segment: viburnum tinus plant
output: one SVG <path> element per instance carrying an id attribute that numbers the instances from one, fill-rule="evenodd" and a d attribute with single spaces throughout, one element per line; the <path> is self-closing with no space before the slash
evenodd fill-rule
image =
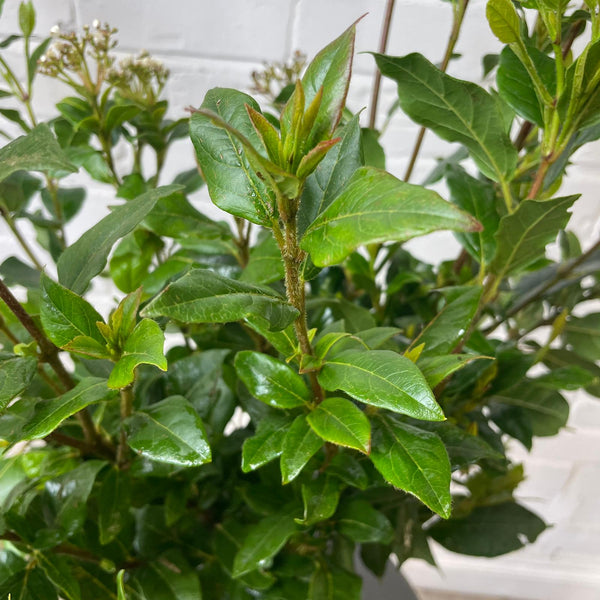
<path id="1" fill-rule="evenodd" d="M 600 136 L 600 14 L 597 0 L 573 10 L 565 0 L 488 1 L 488 22 L 505 49 L 484 60 L 491 90 L 445 75 L 469 0 L 452 1 L 453 25 L 446 55 L 439 68 L 417 53 L 402 57 L 373 55 L 381 73 L 398 84 L 397 110 L 461 149 L 441 161 L 424 185 L 409 184 L 424 128 L 403 181 L 386 172 L 377 130 L 360 127 L 358 114 L 345 107 L 354 50 L 355 24 L 315 56 L 298 80 L 301 60 L 254 75 L 256 87 L 271 94 L 272 103 L 262 109 L 254 98 L 234 89 L 213 88 L 188 119 L 170 120 L 161 93 L 169 73 L 147 54 L 115 61 L 115 30 L 97 21 L 80 34 L 54 29 L 51 37 L 32 48 L 35 13 L 29 1 L 20 8 L 21 33 L 0 44 L 24 44 L 25 80 L 1 57 L 2 96 L 13 103 L 0 112 L 24 131 L 0 150 L 0 214 L 29 260 L 10 257 L 0 266 L 0 440 L 0 597 L 35 600 L 330 599 L 360 599 L 361 585 L 354 560 L 381 576 L 392 556 L 397 565 L 412 557 L 432 561 L 430 538 L 456 552 L 493 557 L 532 543 L 547 525 L 512 497 L 524 473 L 505 453 L 511 437 L 530 448 L 534 436 L 555 435 L 568 419 L 568 405 L 560 391 L 583 388 L 598 396 L 599 315 L 573 316 L 575 307 L 600 295 L 598 242 L 585 252 L 567 225 L 575 196 L 560 196 L 559 187 L 574 151 Z M 80 169 L 116 191 L 112 211 L 73 242 L 64 229 L 83 206 L 86 189 L 70 187 L 68 175 Z M 406 240 L 438 230 L 453 230 L 464 251 L 456 259 L 434 266 L 419 260 L 402 246 Z M 73 92 L 57 104 L 57 117 L 40 124 L 31 103 L 37 73 L 63 81 Z M 165 182 L 162 169 L 171 143 L 189 132 L 199 167 Z M 121 294 L 109 314 L 102 314 L 84 297 L 97 277 L 110 277 Z M 210 220 L 188 197 L 204 183 L 224 220 Z M 442 178 L 448 186 L 449 202 L 427 187 Z M 129 150 L 129 167 L 113 160 L 116 144 Z M 549 260 L 544 248 L 558 237 L 559 259 Z M 21 232 L 25 220 L 36 230 L 36 241 Z M 580 54 L 572 53 L 573 40 L 586 33 Z"/>

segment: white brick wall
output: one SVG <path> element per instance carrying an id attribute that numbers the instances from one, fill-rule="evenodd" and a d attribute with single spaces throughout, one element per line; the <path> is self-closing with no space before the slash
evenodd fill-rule
<path id="1" fill-rule="evenodd" d="M 182 115 L 187 104 L 199 105 L 206 91 L 215 85 L 248 88 L 251 73 L 262 61 L 285 60 L 298 48 L 311 56 L 362 14 L 369 13 L 358 26 L 357 51 L 376 50 L 385 0 L 87 0 L 34 0 L 38 11 L 38 35 L 44 35 L 57 20 L 67 26 L 80 26 L 97 18 L 120 28 L 121 51 L 136 52 L 144 47 L 165 61 L 172 73 L 167 92 L 173 115 Z M 573 393 L 570 428 L 554 438 L 537 440 L 530 455 L 514 443 L 514 455 L 525 461 L 528 479 L 519 492 L 520 498 L 554 525 L 532 548 L 495 560 L 465 558 L 436 548 L 442 571 L 437 571 L 413 560 L 404 571 L 418 585 L 481 595 L 492 593 L 509 597 L 548 600 L 590 600 L 600 598 L 600 510 L 600 401 Z M 439 0 L 397 0 L 389 52 L 397 55 L 419 50 L 434 62 L 441 59 L 450 25 L 450 5 Z M 599 235 L 600 205 L 597 201 L 598 144 L 585 149 L 571 168 L 564 186 L 565 193 L 583 192 L 583 197 L 575 205 L 572 224 L 586 247 Z M 462 36 L 456 50 L 464 56 L 451 64 L 450 73 L 477 81 L 481 73 L 481 57 L 500 48 L 485 23 L 485 0 L 471 0 Z M 397 174 L 403 173 L 417 128 L 398 113 L 383 139 L 388 152 L 388 169 Z M 369 105 L 373 67 L 372 56 L 357 54 L 349 104 L 354 111 Z M 68 229 L 68 237 L 74 240 L 87 225 L 104 214 L 113 198 L 111 190 L 93 183 L 87 207 Z M 411 243 L 414 253 L 435 260 L 454 254 L 457 246 L 451 235 L 443 233 Z M 54 114 L 53 104 L 62 94 L 53 81 L 40 78 L 35 106 L 42 118 Z M 447 149 L 448 145 L 428 134 L 414 179 L 418 181 Z M 166 178 L 193 165 L 192 151 L 188 143 L 178 143 L 167 163 Z M 16 32 L 18 0 L 6 0 L 0 27 L 0 35 Z M 380 120 L 394 99 L 394 85 L 384 81 Z M 0 260 L 13 251 L 13 242 L 0 223 Z M 196 198 L 212 214 L 217 214 L 204 195 Z M 12 63 L 20 59 L 17 45 L 8 55 Z M 76 175 L 72 182 L 88 181 L 83 175 Z M 106 308 L 112 303 L 105 297 Z"/>

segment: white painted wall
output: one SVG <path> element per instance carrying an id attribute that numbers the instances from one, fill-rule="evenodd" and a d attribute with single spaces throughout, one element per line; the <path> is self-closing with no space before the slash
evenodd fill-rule
<path id="1" fill-rule="evenodd" d="M 286 60 L 297 47 L 311 56 L 362 14 L 369 13 L 358 27 L 357 51 L 376 50 L 385 1 L 379 0 L 34 0 L 38 11 L 37 33 L 42 37 L 56 21 L 67 27 L 78 27 L 97 18 L 120 28 L 121 51 L 128 53 L 145 48 L 166 63 L 172 73 L 167 93 L 174 116 L 182 115 L 186 106 L 200 104 L 206 91 L 214 86 L 248 88 L 251 71 L 260 67 L 262 61 Z M 524 460 L 528 479 L 519 491 L 519 498 L 553 525 L 534 546 L 509 556 L 492 560 L 466 558 L 437 549 L 441 572 L 411 560 L 403 571 L 414 583 L 425 587 L 544 600 L 600 599 L 600 401 L 572 393 L 570 427 L 558 437 L 538 440 L 529 456 L 515 441 L 513 456 Z M 389 52 L 398 55 L 418 50 L 434 61 L 440 61 L 450 26 L 450 5 L 439 0 L 397 0 Z M 574 208 L 572 224 L 586 247 L 599 236 L 598 144 L 582 150 L 564 185 L 565 193 L 584 193 Z M 481 57 L 500 48 L 485 23 L 485 0 L 471 0 L 462 36 L 456 50 L 464 56 L 451 64 L 450 74 L 475 80 L 481 77 Z M 385 136 L 389 171 L 402 175 L 417 129 L 398 113 Z M 84 228 L 107 212 L 107 206 L 115 197 L 110 189 L 93 183 L 88 204 L 67 232 L 74 240 Z M 355 111 L 368 105 L 374 65 L 369 55 L 357 55 L 348 106 Z M 450 234 L 438 234 L 411 243 L 414 252 L 433 261 L 456 252 L 457 245 Z M 64 91 L 52 81 L 40 77 L 35 105 L 41 118 L 55 115 L 54 105 Z M 418 181 L 451 146 L 428 134 L 414 179 Z M 193 165 L 191 144 L 178 143 L 168 163 L 169 176 Z M 16 32 L 18 0 L 6 0 L 0 35 Z M 15 250 L 8 231 L 0 223 L 0 260 Z M 384 81 L 380 120 L 393 101 L 394 86 Z M 199 194 L 196 202 L 214 214 L 214 209 L 206 197 Z M 22 60 L 17 45 L 8 54 L 13 64 Z M 81 175 L 72 176 L 73 183 L 87 180 Z M 106 309 L 113 304 L 105 294 Z"/>

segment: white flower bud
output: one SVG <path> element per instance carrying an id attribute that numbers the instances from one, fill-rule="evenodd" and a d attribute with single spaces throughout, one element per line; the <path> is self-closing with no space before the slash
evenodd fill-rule
<path id="1" fill-rule="evenodd" d="M 100 26 L 100 21 L 98 19 L 94 19 L 94 21 L 92 23 L 93 28 L 98 29 Z"/>

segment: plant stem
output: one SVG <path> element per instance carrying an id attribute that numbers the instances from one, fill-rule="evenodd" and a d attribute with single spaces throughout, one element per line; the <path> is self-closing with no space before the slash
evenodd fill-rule
<path id="1" fill-rule="evenodd" d="M 537 197 L 542 190 L 544 180 L 551 163 L 551 161 L 548 157 L 544 157 L 541 162 L 536 174 L 534 181 L 530 190 L 527 197 L 529 200 L 537 198 Z"/>
<path id="2" fill-rule="evenodd" d="M 120 469 L 127 467 L 128 457 L 128 453 L 127 436 L 122 422 L 131 415 L 133 411 L 133 404 L 134 400 L 133 389 L 133 384 L 132 384 L 120 390 L 120 405 L 121 427 L 119 443 L 117 450 L 117 464 Z"/>
<path id="3" fill-rule="evenodd" d="M 453 15 L 453 23 L 450 35 L 444 57 L 440 66 L 441 72 L 446 72 L 457 42 L 469 0 L 458 0 L 458 6 L 454 8 Z M 409 181 L 412 175 L 419 154 L 422 146 L 426 131 L 425 127 L 420 128 L 409 162 L 408 166 L 403 178 L 405 182 Z"/>
<path id="4" fill-rule="evenodd" d="M 395 4 L 395 0 L 387 0 L 385 13 L 378 52 L 382 54 L 386 52 L 390 29 L 391 27 L 391 21 Z M 374 129 L 376 124 L 377 108 L 379 97 L 381 78 L 381 72 L 377 68 L 375 75 L 373 88 L 369 121 L 369 128 Z"/>
<path id="5" fill-rule="evenodd" d="M 0 205 L 0 214 L 4 219 L 17 241 L 30 259 L 38 271 L 42 271 L 43 267 L 42 265 L 35 255 L 33 251 L 19 230 L 15 222 L 12 218 L 9 212 L 5 207 Z"/>

